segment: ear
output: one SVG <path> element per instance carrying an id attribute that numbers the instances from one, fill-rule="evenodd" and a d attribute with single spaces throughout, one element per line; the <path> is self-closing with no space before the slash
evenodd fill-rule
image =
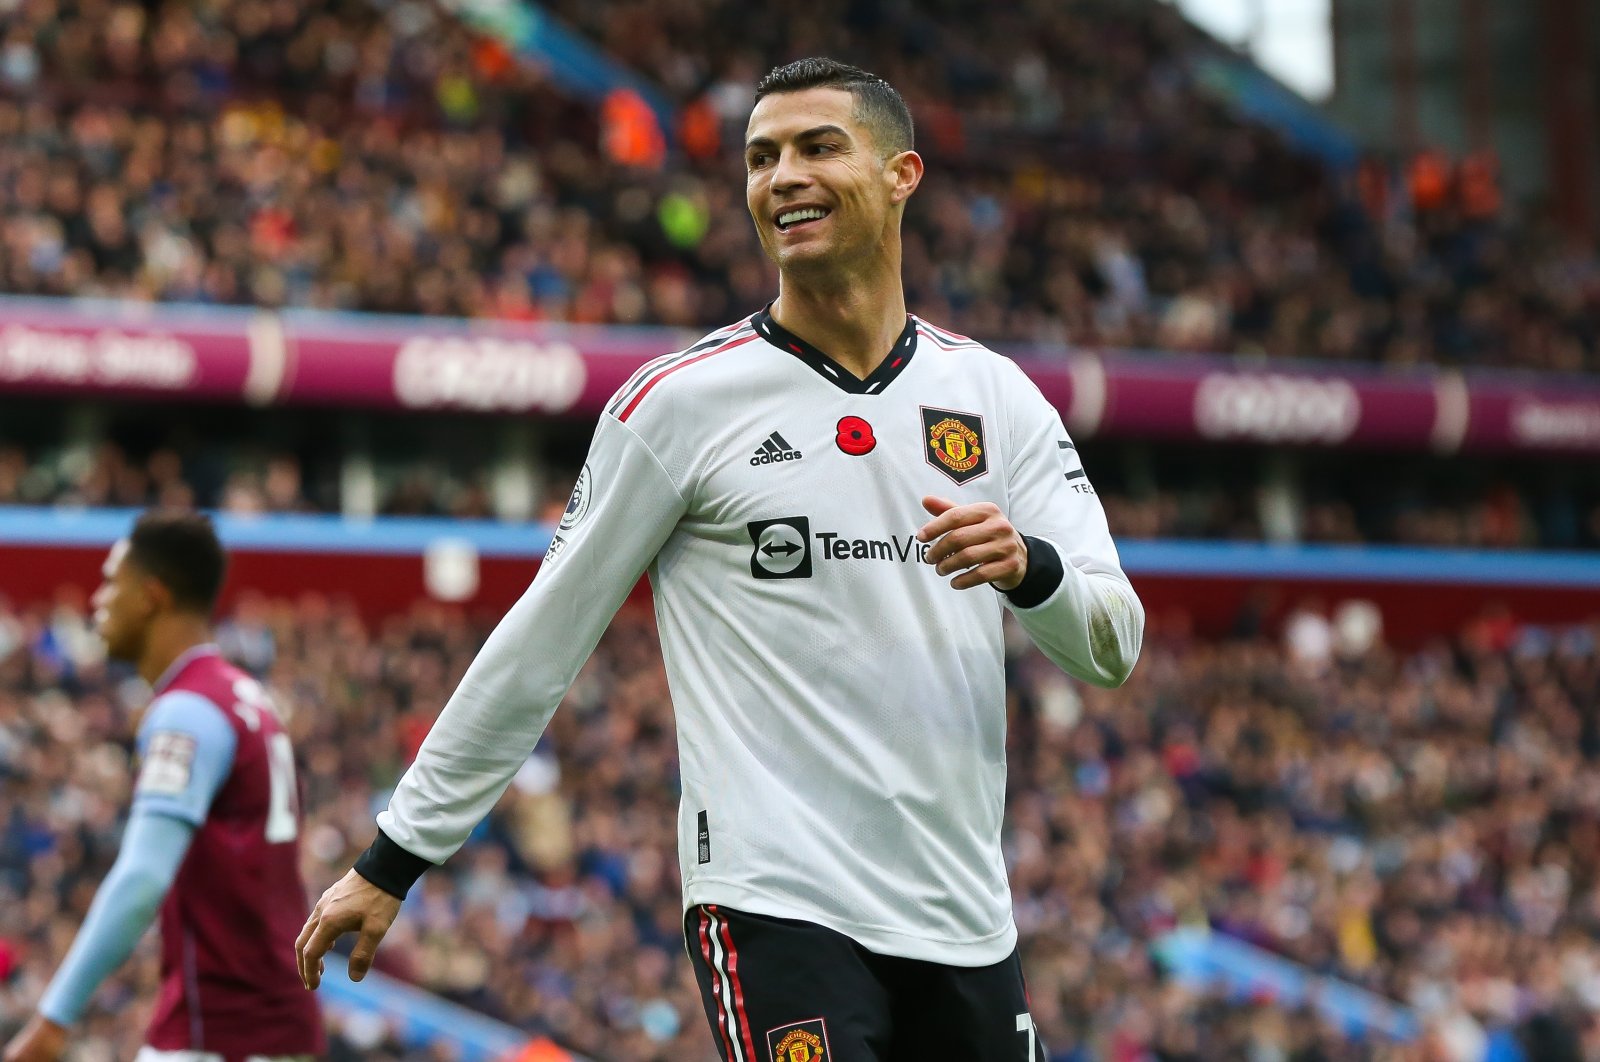
<path id="1" fill-rule="evenodd" d="M 919 185 L 924 172 L 924 162 L 915 151 L 905 151 L 891 157 L 885 163 L 885 178 L 891 185 L 891 203 L 896 205 L 903 204 L 915 191 Z"/>
<path id="2" fill-rule="evenodd" d="M 158 579 L 150 575 L 141 575 L 140 580 L 140 588 L 146 604 L 151 613 L 159 613 L 169 611 L 173 608 L 174 598 L 169 588 Z"/>

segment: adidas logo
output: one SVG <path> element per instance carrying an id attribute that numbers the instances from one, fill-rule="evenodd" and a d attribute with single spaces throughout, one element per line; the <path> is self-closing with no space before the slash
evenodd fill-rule
<path id="1" fill-rule="evenodd" d="M 754 453 L 749 463 L 754 466 L 801 459 L 803 455 L 800 451 L 793 449 L 781 435 L 775 431 L 768 437 Z"/>

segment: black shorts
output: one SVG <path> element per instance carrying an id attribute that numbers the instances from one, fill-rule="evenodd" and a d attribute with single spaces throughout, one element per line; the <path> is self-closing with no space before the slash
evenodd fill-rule
<path id="1" fill-rule="evenodd" d="M 957 1062 L 1044 1062 L 1048 1057 L 1034 1030 L 1017 952 L 993 966 L 969 968 L 874 954 L 838 932 L 811 923 L 744 913 L 716 905 L 691 906 L 685 917 L 686 938 L 713 1037 L 723 1062 L 924 1062 L 942 1058 Z"/>

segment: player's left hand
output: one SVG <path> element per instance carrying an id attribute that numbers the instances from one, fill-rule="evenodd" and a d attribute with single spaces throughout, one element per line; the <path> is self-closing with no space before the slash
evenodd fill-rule
<path id="1" fill-rule="evenodd" d="M 959 590 L 990 583 L 1004 592 L 1014 589 L 1022 582 L 1027 570 L 1027 546 L 1022 536 L 1011 524 L 999 507 L 991 502 L 958 505 L 944 498 L 928 496 L 922 499 L 923 507 L 935 517 L 917 532 L 918 541 L 933 543 L 926 558 L 942 577 L 960 572 L 950 585 Z"/>
<path id="2" fill-rule="evenodd" d="M 2 1062 L 55 1062 L 64 1052 L 68 1036 L 67 1029 L 36 1013 L 12 1039 L 5 1049 Z"/>

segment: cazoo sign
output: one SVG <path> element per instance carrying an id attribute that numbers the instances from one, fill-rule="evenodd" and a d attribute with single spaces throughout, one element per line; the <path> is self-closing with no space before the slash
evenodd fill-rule
<path id="1" fill-rule="evenodd" d="M 1335 444 L 1347 441 L 1356 430 L 1361 416 L 1361 402 L 1355 387 L 1346 380 L 1275 374 L 1233 374 L 1213 373 L 1200 380 L 1194 398 L 1194 418 L 1197 431 L 1204 438 L 1216 440 L 1237 439 L 1271 443 L 1308 443 Z"/>

